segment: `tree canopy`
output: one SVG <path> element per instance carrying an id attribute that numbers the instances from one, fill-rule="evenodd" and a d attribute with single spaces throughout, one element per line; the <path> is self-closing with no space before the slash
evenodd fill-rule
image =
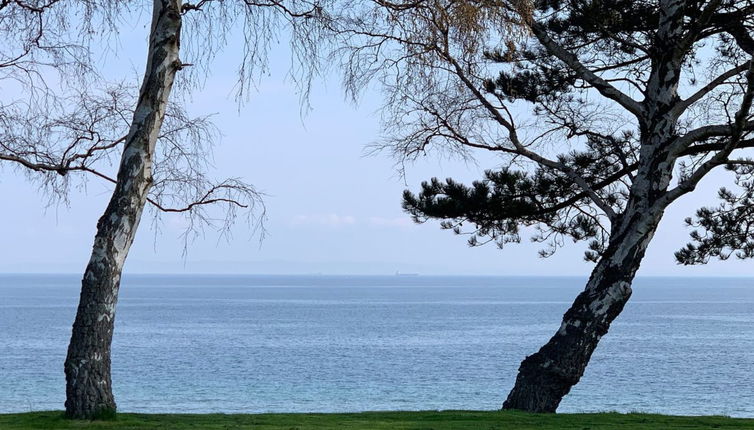
<path id="1" fill-rule="evenodd" d="M 405 192 L 404 207 L 418 221 L 433 219 L 445 220 L 442 226 L 471 235 L 470 244 L 475 245 L 493 241 L 499 245 L 520 240 L 520 226 L 536 226 L 539 232 L 532 239 L 548 243 L 541 255 L 549 255 L 567 238 L 590 241 L 586 258 L 595 262 L 608 243 L 611 221 L 624 210 L 642 155 L 641 137 L 654 119 L 644 101 L 653 90 L 652 69 L 666 62 L 679 64 L 678 95 L 651 109 L 668 109 L 678 116 L 678 126 L 668 151 L 678 165 L 674 172 L 674 188 L 667 191 L 663 205 L 693 190 L 700 179 L 716 166 L 728 166 L 739 191 L 721 190 L 721 206 L 701 209 L 689 223 L 701 229 L 676 257 L 683 264 L 701 263 L 712 257 L 726 257 L 735 249 L 737 257 L 751 257 L 747 197 L 752 191 L 750 154 L 752 122 L 749 107 L 751 100 L 751 59 L 754 49 L 751 33 L 754 5 L 750 2 L 682 2 L 683 25 L 671 40 L 657 40 L 661 13 L 656 2 L 601 1 L 597 2 L 539 1 L 527 22 L 531 36 L 483 51 L 482 60 L 444 71 L 469 87 L 457 89 L 457 99 L 428 90 L 411 95 L 417 102 L 410 105 L 414 116 L 402 119 L 412 132 L 390 134 L 390 146 L 405 156 L 424 150 L 431 144 L 464 148 L 479 148 L 504 154 L 505 169 L 487 172 L 483 179 L 467 187 L 452 180 L 424 182 L 419 193 Z M 449 64 L 457 61 L 448 39 L 446 59 Z M 506 6 L 479 3 L 480 8 Z M 461 226 L 477 226 L 471 232 Z"/>
<path id="2" fill-rule="evenodd" d="M 424 181 L 418 193 L 405 191 L 402 206 L 418 222 L 440 219 L 442 227 L 470 236 L 469 244 L 520 242 L 524 229 L 534 229 L 533 240 L 544 243 L 543 256 L 550 255 L 568 239 L 589 242 L 585 258 L 596 263 L 585 288 L 563 317 L 561 327 L 542 348 L 522 361 L 516 383 L 502 407 L 537 412 L 554 412 L 563 396 L 579 381 L 595 348 L 630 298 L 633 279 L 667 207 L 692 191 L 705 176 L 718 167 L 728 167 L 739 190 L 721 192 L 721 206 L 701 209 L 687 223 L 697 228 L 690 243 L 675 255 L 684 264 L 702 263 L 713 257 L 754 257 L 751 165 L 754 124 L 751 107 L 754 96 L 754 2 L 746 0 L 563 1 L 433 0 L 394 2 L 377 0 L 343 19 L 348 86 L 354 91 L 376 77 L 386 91 L 385 139 L 378 147 L 392 152 L 402 163 L 437 149 L 468 157 L 480 150 L 498 154 L 501 168 L 486 171 L 484 177 L 468 186 L 452 179 Z"/>

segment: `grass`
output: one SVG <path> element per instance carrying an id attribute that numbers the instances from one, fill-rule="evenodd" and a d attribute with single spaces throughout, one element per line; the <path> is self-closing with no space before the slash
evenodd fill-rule
<path id="1" fill-rule="evenodd" d="M 345 414 L 259 414 L 239 415 L 211 414 L 199 415 L 177 414 L 137 414 L 119 413 L 116 419 L 109 421 L 72 421 L 64 419 L 60 411 L 17 414 L 0 414 L 0 430 L 69 430 L 248 430 L 325 430 L 329 429 L 360 430 L 368 429 L 383 430 L 467 430 L 518 429 L 544 430 L 653 429 L 754 429 L 754 419 L 738 419 L 716 416 L 691 417 L 642 414 L 599 413 L 595 414 L 528 414 L 516 412 L 472 411 L 374 412 Z"/>

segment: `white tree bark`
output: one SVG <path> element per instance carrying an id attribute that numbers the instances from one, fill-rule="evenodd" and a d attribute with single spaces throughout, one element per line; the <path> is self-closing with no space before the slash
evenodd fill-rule
<path id="1" fill-rule="evenodd" d="M 116 185 L 107 208 L 99 220 L 91 257 L 83 277 L 81 295 L 65 365 L 66 383 L 66 415 L 72 418 L 89 419 L 116 412 L 116 405 L 112 392 L 110 356 L 116 306 L 122 270 L 130 248 L 133 242 L 152 182 L 152 165 L 157 141 L 176 73 L 181 67 L 179 56 L 182 0 L 154 0 L 152 21 L 146 69 L 137 104 L 120 163 Z"/>

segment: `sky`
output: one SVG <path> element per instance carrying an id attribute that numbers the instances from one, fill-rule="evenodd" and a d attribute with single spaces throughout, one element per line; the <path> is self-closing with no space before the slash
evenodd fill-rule
<path id="1" fill-rule="evenodd" d="M 290 55 L 285 41 L 272 43 L 270 68 L 241 107 L 233 97 L 239 46 L 233 44 L 212 63 L 211 72 L 202 88 L 192 93 L 189 110 L 195 114 L 214 114 L 213 120 L 224 135 L 214 151 L 214 177 L 241 177 L 264 193 L 267 211 L 266 234 L 261 243 L 245 224 L 237 225 L 227 241 L 210 230 L 192 242 L 184 255 L 181 235 L 184 225 L 180 218 L 166 217 L 156 232 L 149 219 L 144 219 L 126 264 L 126 273 L 381 274 L 400 273 L 478 275 L 588 275 L 593 265 L 583 260 L 584 244 L 568 244 L 551 257 L 544 260 L 536 254 L 541 245 L 523 241 L 500 250 L 493 245 L 469 248 L 465 238 L 440 229 L 436 221 L 417 226 L 401 209 L 401 193 L 405 188 L 416 190 L 423 179 L 451 177 L 468 182 L 480 178 L 484 169 L 500 166 L 501 161 L 481 152 L 475 163 L 427 157 L 408 167 L 404 178 L 399 175 L 389 154 L 367 155 L 367 146 L 379 140 L 381 94 L 377 86 L 366 89 L 357 105 L 345 98 L 336 69 L 315 81 L 309 101 L 311 109 L 302 114 L 300 94 L 288 75 Z M 84 189 L 71 191 L 69 205 L 50 205 L 38 187 L 16 171 L 0 166 L 0 193 L 4 198 L 0 218 L 4 246 L 0 248 L 0 273 L 82 273 L 90 254 L 97 220 L 108 202 L 111 186 L 91 179 Z M 700 206 L 712 204 L 722 176 L 714 175 L 705 180 L 696 192 L 670 207 L 640 269 L 639 275 L 744 276 L 754 275 L 754 267 L 750 261 L 713 262 L 703 267 L 676 266 L 672 253 L 687 242 L 688 232 L 682 220 Z M 120 40 L 110 42 L 117 50 L 101 56 L 100 65 L 108 76 L 133 76 L 144 69 L 147 30 L 143 16 L 138 16 L 121 30 Z"/>

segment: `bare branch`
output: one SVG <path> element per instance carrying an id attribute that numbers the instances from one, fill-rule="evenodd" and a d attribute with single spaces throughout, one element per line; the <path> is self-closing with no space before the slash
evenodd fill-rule
<path id="1" fill-rule="evenodd" d="M 749 130 L 754 126 L 754 122 L 746 120 L 749 116 L 754 98 L 754 61 L 750 60 L 746 78 L 747 85 L 742 100 L 741 105 L 735 115 L 734 122 L 730 125 L 729 140 L 720 151 L 716 153 L 699 167 L 687 178 L 683 180 L 674 188 L 667 191 L 663 197 L 657 203 L 658 207 L 664 207 L 683 195 L 694 190 L 696 186 L 703 177 L 713 169 L 718 166 L 726 164 L 728 157 L 738 146 L 741 142 L 745 132 Z"/>
<path id="2" fill-rule="evenodd" d="M 737 66 L 728 70 L 711 81 L 706 85 L 698 90 L 686 99 L 681 101 L 674 106 L 674 114 L 680 116 L 688 107 L 702 99 L 705 96 L 726 82 L 730 78 L 746 71 L 750 66 L 749 62 Z"/>

